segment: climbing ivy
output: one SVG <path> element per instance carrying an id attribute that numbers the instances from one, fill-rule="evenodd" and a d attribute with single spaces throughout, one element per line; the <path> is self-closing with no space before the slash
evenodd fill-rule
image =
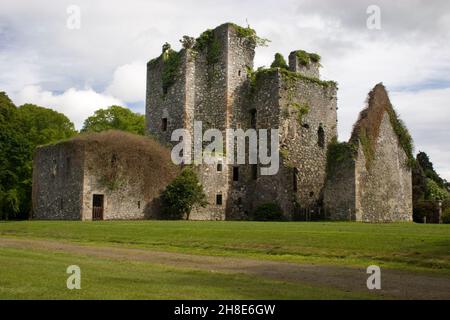
<path id="1" fill-rule="evenodd" d="M 162 54 L 163 63 L 164 63 L 162 74 L 162 80 L 163 92 L 166 93 L 169 87 L 173 85 L 177 79 L 180 65 L 181 61 L 180 53 L 173 50 L 169 49 Z"/>
<path id="2" fill-rule="evenodd" d="M 413 141 L 411 136 L 408 130 L 402 120 L 398 116 L 392 106 L 388 106 L 387 110 L 386 110 L 389 116 L 391 124 L 395 133 L 397 136 L 400 145 L 406 154 L 407 156 L 407 167 L 412 168 L 415 163 L 415 159 L 413 153 Z"/>
<path id="3" fill-rule="evenodd" d="M 213 30 L 209 29 L 201 34 L 195 41 L 194 49 L 200 52 L 206 50 L 206 58 L 208 65 L 212 65 L 218 62 L 220 57 L 220 44 L 214 34 Z"/>
<path id="4" fill-rule="evenodd" d="M 350 161 L 355 159 L 357 151 L 355 144 L 350 142 L 338 142 L 336 137 L 334 137 L 331 142 L 328 146 L 327 151 L 327 162 L 326 171 L 328 176 L 332 176 L 336 171 L 342 164 Z"/>

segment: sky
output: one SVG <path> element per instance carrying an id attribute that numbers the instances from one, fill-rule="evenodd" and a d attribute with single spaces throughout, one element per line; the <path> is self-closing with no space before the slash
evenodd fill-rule
<path id="1" fill-rule="evenodd" d="M 195 0 L 129 0 L 125 1 L 109 0 L 57 0 L 0 0 L 0 91 L 5 91 L 17 105 L 32 103 L 51 108 L 67 115 L 79 130 L 84 120 L 96 110 L 115 104 L 127 106 L 137 112 L 144 113 L 146 62 L 160 54 L 163 42 L 169 42 L 175 50 L 181 47 L 179 40 L 184 35 L 197 36 L 203 31 L 226 22 L 233 22 L 245 26 L 249 24 L 260 36 L 271 40 L 268 47 L 256 48 L 255 66 L 269 66 L 276 51 L 287 57 L 292 50 L 302 49 L 320 54 L 322 58 L 321 78 L 338 81 L 338 134 L 341 141 L 348 140 L 352 127 L 365 103 L 368 92 L 379 82 L 383 82 L 389 92 L 392 103 L 413 136 L 416 151 L 428 152 L 437 172 L 450 181 L 450 90 L 450 1 L 446 0 L 339 0 L 251 0 L 217 0 L 213 1 Z"/>

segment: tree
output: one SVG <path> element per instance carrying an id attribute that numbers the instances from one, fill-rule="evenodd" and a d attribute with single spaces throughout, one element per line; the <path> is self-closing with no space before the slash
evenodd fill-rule
<path id="1" fill-rule="evenodd" d="M 74 126 L 66 116 L 53 110 L 29 104 L 17 108 L 4 92 L 0 92 L 0 218 L 6 219 L 17 218 L 27 218 L 31 208 L 32 161 L 33 152 L 38 145 L 55 142 L 59 140 L 69 138 L 76 134 Z"/>
<path id="2" fill-rule="evenodd" d="M 31 104 L 26 104 L 21 106 L 17 109 L 17 113 L 21 126 L 33 148 L 44 144 L 53 143 L 60 140 L 71 138 L 77 133 L 72 122 L 63 114 L 47 108 L 41 107 Z"/>
<path id="3" fill-rule="evenodd" d="M 100 109 L 95 112 L 93 116 L 88 117 L 84 122 L 81 132 L 99 132 L 110 129 L 115 129 L 129 132 L 137 134 L 144 135 L 145 119 L 143 115 L 131 111 L 130 109 L 119 106 L 112 106 L 106 109 Z"/>
<path id="4" fill-rule="evenodd" d="M 162 214 L 164 218 L 171 219 L 182 219 L 185 215 L 187 220 L 189 220 L 190 213 L 194 207 L 205 206 L 207 205 L 206 196 L 203 191 L 203 186 L 199 183 L 196 173 L 190 168 L 186 168 L 171 182 L 161 194 L 162 208 Z"/>
<path id="5" fill-rule="evenodd" d="M 274 57 L 274 60 L 271 65 L 271 68 L 276 68 L 289 69 L 289 68 L 282 54 L 278 53 L 276 53 Z"/>
<path id="6" fill-rule="evenodd" d="M 426 176 L 427 177 L 431 179 L 439 185 L 439 187 L 443 188 L 445 187 L 444 182 L 444 181 L 437 173 L 434 169 L 432 162 L 430 160 L 428 155 L 424 152 L 419 152 L 416 157 L 417 161 L 420 165 L 422 168 Z"/>

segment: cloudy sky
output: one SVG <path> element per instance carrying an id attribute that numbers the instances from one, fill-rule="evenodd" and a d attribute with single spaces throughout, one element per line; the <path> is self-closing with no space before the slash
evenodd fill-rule
<path id="1" fill-rule="evenodd" d="M 185 34 L 197 36 L 204 30 L 229 21 L 246 26 L 247 22 L 263 37 L 271 40 L 269 47 L 257 49 L 255 66 L 270 65 L 275 52 L 280 52 L 287 56 L 292 50 L 303 49 L 319 53 L 322 57 L 322 77 L 339 82 L 339 140 L 347 140 L 358 113 L 364 106 L 367 94 L 376 83 L 383 82 L 389 90 L 392 102 L 412 133 L 417 151 L 427 151 L 437 170 L 450 181 L 450 94 L 450 1 L 446 0 L 368 0 L 297 0 L 259 1 L 231 0 L 218 1 L 188 0 L 173 1 L 133 0 L 122 1 L 106 0 L 57 0 L 0 0 L 0 91 L 6 91 L 17 105 L 29 102 L 49 107 L 64 113 L 80 128 L 84 119 L 99 108 L 115 104 L 125 105 L 138 112 L 144 113 L 145 79 L 145 62 L 160 54 L 162 44 L 168 40 L 176 50 L 180 47 L 179 39 Z M 367 24 L 374 12 L 366 12 L 370 4 L 380 7 L 380 29 L 368 29 Z M 68 28 L 73 25 L 71 4 L 80 9 L 80 29 Z"/>

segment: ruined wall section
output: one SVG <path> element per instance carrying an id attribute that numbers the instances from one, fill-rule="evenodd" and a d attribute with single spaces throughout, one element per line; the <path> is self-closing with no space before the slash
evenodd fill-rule
<path id="1" fill-rule="evenodd" d="M 148 62 L 147 67 L 146 113 L 146 121 L 147 133 L 158 138 L 164 144 L 170 144 L 171 136 L 173 130 L 185 127 L 186 118 L 192 119 L 192 112 L 188 117 L 186 106 L 187 92 L 186 87 L 191 85 L 193 69 L 193 57 L 190 50 L 182 49 L 180 52 L 168 51 L 157 58 Z M 168 54 L 172 54 L 178 56 L 178 67 L 175 72 L 174 83 L 168 87 L 165 92 L 163 85 L 163 76 L 165 65 L 167 64 Z M 162 123 L 166 121 L 167 124 Z"/>
<path id="2" fill-rule="evenodd" d="M 356 220 L 355 209 L 356 190 L 355 189 L 355 159 L 348 158 L 334 165 L 332 171 L 327 174 L 327 178 L 324 190 L 324 198 L 323 202 L 324 214 L 324 219 L 339 220 L 347 220 L 351 221 Z"/>
<path id="3" fill-rule="evenodd" d="M 358 150 L 358 160 L 356 163 L 356 220 L 360 221 L 373 222 L 412 221 L 412 188 L 411 171 L 407 166 L 407 157 L 404 151 L 398 142 L 398 138 L 393 129 L 387 112 L 384 112 L 376 145 L 374 157 L 368 169 L 366 165 L 364 153 L 360 143 Z"/>
<path id="4" fill-rule="evenodd" d="M 82 196 L 84 152 L 82 146 L 76 146 L 66 143 L 60 143 L 62 144 L 50 145 L 37 148 L 34 155 L 33 162 L 33 180 L 32 193 L 33 219 L 54 219 L 77 220 L 81 219 L 81 202 Z"/>
<path id="5" fill-rule="evenodd" d="M 227 73 L 227 119 L 228 127 L 245 131 L 251 128 L 251 110 L 255 108 L 251 106 L 249 92 L 250 89 L 249 80 L 250 73 L 253 68 L 253 63 L 255 52 L 255 43 L 251 39 L 240 34 L 236 26 L 232 24 L 228 24 Z M 249 145 L 246 141 L 246 163 L 238 165 L 239 177 L 238 181 L 233 181 L 233 166 L 229 166 L 227 169 L 229 177 L 230 190 L 227 202 L 227 219 L 247 219 L 250 213 L 249 208 L 248 194 L 252 188 L 254 181 L 251 171 L 251 166 L 248 162 Z M 226 151 L 231 153 L 231 150 Z"/>
<path id="6" fill-rule="evenodd" d="M 303 77 L 295 77 L 289 74 L 283 76 L 280 91 L 280 146 L 282 155 L 286 163 L 297 172 L 297 201 L 300 208 L 317 208 L 321 206 L 323 188 L 325 183 L 326 175 L 327 148 L 329 144 L 337 135 L 337 87 L 331 82 L 322 82 Z M 292 179 L 285 182 L 292 185 Z"/>
<path id="7" fill-rule="evenodd" d="M 295 196 L 292 187 L 292 168 L 288 166 L 280 156 L 280 165 L 278 173 L 274 175 L 261 175 L 260 172 L 262 165 L 258 165 L 258 176 L 256 181 L 249 183 L 247 197 L 251 203 L 247 211 L 251 212 L 260 205 L 267 203 L 277 203 L 283 210 L 287 218 L 291 218 L 294 207 Z M 281 75 L 278 70 L 272 70 L 258 75 L 253 87 L 251 106 L 257 110 L 256 117 L 256 129 L 275 129 L 279 128 L 281 119 L 280 92 L 279 88 L 282 82 Z"/>

